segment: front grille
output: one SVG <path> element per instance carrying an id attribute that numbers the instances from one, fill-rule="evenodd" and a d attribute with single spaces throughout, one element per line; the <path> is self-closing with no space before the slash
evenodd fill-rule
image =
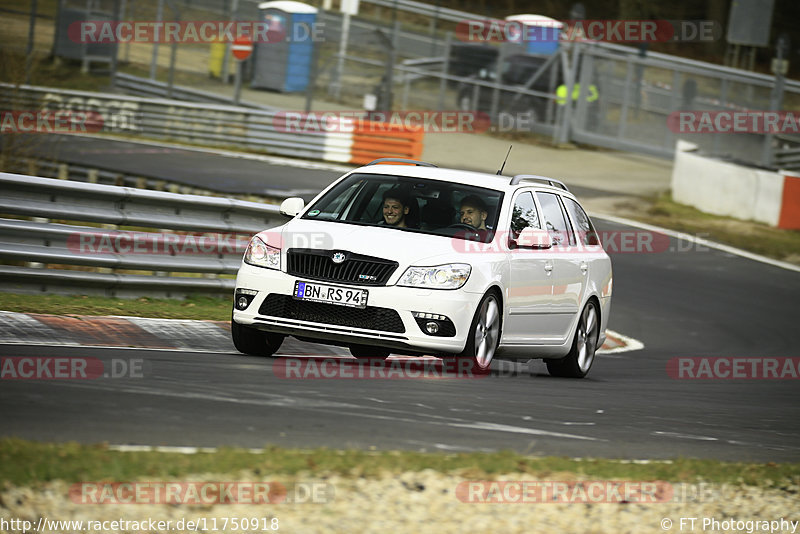
<path id="1" fill-rule="evenodd" d="M 391 275 L 398 267 L 398 263 L 394 261 L 342 251 L 330 250 L 300 249 L 289 249 L 287 253 L 287 271 L 290 275 L 323 281 L 344 282 L 357 285 L 384 286 Z M 340 263 L 334 263 L 332 256 L 337 253 L 344 254 L 345 260 Z"/>
<path id="2" fill-rule="evenodd" d="M 389 332 L 404 333 L 405 328 L 399 315 L 394 309 L 368 306 L 362 309 L 331 304 L 303 301 L 295 299 L 289 295 L 269 294 L 260 307 L 259 314 L 269 316 L 334 325 Z"/>

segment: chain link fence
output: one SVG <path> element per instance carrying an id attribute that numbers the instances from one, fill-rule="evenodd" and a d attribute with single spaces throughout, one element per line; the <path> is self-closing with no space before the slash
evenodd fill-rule
<path id="1" fill-rule="evenodd" d="M 315 41 L 315 58 L 308 97 L 318 109 L 363 109 L 368 106 L 380 110 L 459 110 L 485 113 L 491 117 L 495 131 L 524 131 L 548 135 L 554 142 L 575 142 L 672 158 L 677 139 L 689 140 L 706 154 L 770 168 L 800 169 L 800 135 L 751 133 L 686 133 L 670 127 L 670 115 L 680 111 L 800 110 L 800 82 L 786 80 L 779 94 L 774 93 L 775 77 L 608 43 L 562 42 L 557 53 L 544 57 L 525 53 L 524 47 L 512 43 L 492 44 L 460 41 L 453 30 L 459 21 L 478 20 L 484 17 L 407 0 L 362 0 L 361 15 L 352 17 L 345 33 L 343 15 L 335 11 L 320 11 L 317 17 L 321 38 Z M 122 0 L 118 8 L 122 19 L 153 20 L 259 20 L 258 0 Z M 123 43 L 118 48 L 119 59 L 153 72 L 152 60 L 157 47 L 157 73 L 163 81 L 171 60 L 177 72 L 208 76 L 213 61 L 222 61 L 221 71 L 233 72 L 234 60 L 226 53 L 212 61 L 212 55 L 220 51 L 214 44 L 181 44 Z M 112 0 L 89 0 L 107 12 Z M 74 7 L 83 4 L 83 0 L 60 0 Z M 201 77 L 192 83 L 196 89 L 205 89 Z M 245 86 L 252 75 L 252 61 L 245 77 Z M 321 8 L 322 0 L 310 0 L 309 4 Z M 344 48 L 340 44 L 346 32 L 348 38 Z"/>

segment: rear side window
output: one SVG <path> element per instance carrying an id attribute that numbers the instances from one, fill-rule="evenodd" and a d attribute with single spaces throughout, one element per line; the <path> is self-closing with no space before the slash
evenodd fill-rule
<path id="1" fill-rule="evenodd" d="M 579 204 L 575 201 L 569 198 L 563 197 L 564 204 L 578 234 L 578 242 L 584 245 L 596 246 L 601 244 L 599 237 L 591 221 L 588 216 Z"/>
<path id="2" fill-rule="evenodd" d="M 574 236 L 570 230 L 566 220 L 565 214 L 558 199 L 558 195 L 550 193 L 537 192 L 536 194 L 542 209 L 542 215 L 547 229 L 550 233 L 554 246 L 574 245 L 575 241 Z"/>
<path id="3" fill-rule="evenodd" d="M 516 198 L 512 212 L 511 227 L 511 239 L 517 239 L 522 230 L 529 227 L 537 229 L 541 229 L 541 225 L 531 192 L 524 192 Z"/>

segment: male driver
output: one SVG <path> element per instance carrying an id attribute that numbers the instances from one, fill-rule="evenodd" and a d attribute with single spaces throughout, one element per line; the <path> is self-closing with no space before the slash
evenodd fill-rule
<path id="1" fill-rule="evenodd" d="M 406 220 L 406 216 L 409 212 L 408 202 L 405 195 L 397 189 L 389 189 L 383 196 L 383 215 L 385 224 L 396 227 L 403 228 L 407 228 Z"/>
<path id="2" fill-rule="evenodd" d="M 461 201 L 460 214 L 460 222 L 472 226 L 477 229 L 482 230 L 488 230 L 485 223 L 488 215 L 486 204 L 477 195 L 468 195 Z"/>

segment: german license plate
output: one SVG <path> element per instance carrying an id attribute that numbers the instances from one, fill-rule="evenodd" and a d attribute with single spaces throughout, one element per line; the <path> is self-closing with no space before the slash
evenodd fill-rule
<path id="1" fill-rule="evenodd" d="M 364 289 L 355 289 L 301 281 L 295 281 L 294 294 L 294 298 L 307 301 L 320 302 L 358 308 L 366 308 L 368 296 L 368 291 Z"/>

